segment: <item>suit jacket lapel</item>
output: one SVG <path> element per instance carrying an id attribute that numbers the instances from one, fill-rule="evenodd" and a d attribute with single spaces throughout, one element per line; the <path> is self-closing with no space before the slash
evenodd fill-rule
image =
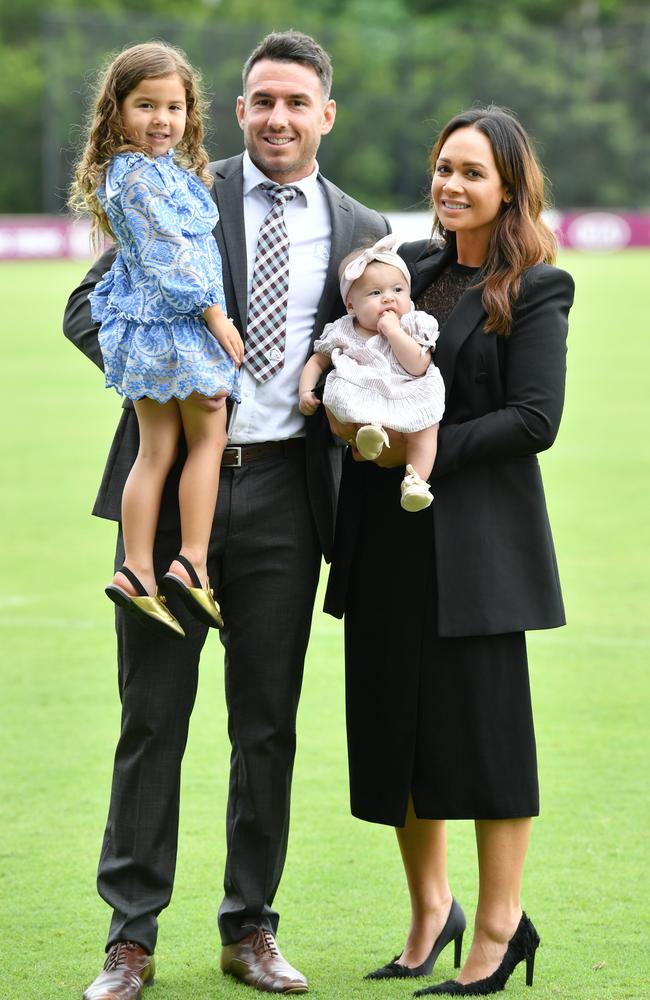
<path id="1" fill-rule="evenodd" d="M 243 197 L 243 179 L 242 166 L 243 154 L 211 165 L 216 180 L 212 192 L 219 210 L 220 218 L 213 232 L 221 254 L 224 270 L 224 284 L 228 279 L 233 289 L 240 319 L 242 335 L 245 339 L 247 313 L 247 259 Z"/>
<path id="2" fill-rule="evenodd" d="M 411 297 L 415 298 L 435 280 L 439 274 L 449 263 L 455 259 L 453 248 L 449 247 L 431 252 L 430 248 L 426 247 L 417 260 L 410 264 L 412 279 Z"/>
<path id="3" fill-rule="evenodd" d="M 457 355 L 464 342 L 483 320 L 485 315 L 482 303 L 482 289 L 473 287 L 474 281 L 460 298 L 447 320 L 442 326 L 434 357 L 435 362 L 441 372 L 448 396 L 452 384 Z M 416 297 L 437 278 L 440 273 L 448 264 L 456 259 L 454 247 L 449 245 L 442 250 L 431 254 L 431 250 L 425 250 L 424 254 L 411 265 L 412 279 L 412 298 Z M 478 274 L 475 281 L 479 280 Z"/>
<path id="4" fill-rule="evenodd" d="M 321 176 L 320 181 L 323 185 L 329 206 L 331 219 L 331 241 L 329 261 L 323 292 L 317 309 L 312 336 L 312 342 L 319 337 L 325 324 L 330 318 L 335 304 L 340 298 L 338 267 L 340 262 L 350 251 L 354 222 L 352 214 L 343 194 Z M 344 306 L 341 302 L 341 313 Z"/>
<path id="5" fill-rule="evenodd" d="M 483 321 L 485 314 L 482 303 L 482 289 L 469 287 L 461 297 L 446 322 L 442 326 L 434 357 L 435 362 L 442 374 L 446 389 L 447 395 L 452 385 L 456 361 L 459 350 L 470 335 Z"/>
<path id="6" fill-rule="evenodd" d="M 243 203 L 243 188 L 242 155 L 209 165 L 216 182 L 212 190 L 220 215 L 214 234 L 221 254 L 224 267 L 224 281 L 229 281 L 233 289 L 241 322 L 242 334 L 245 340 L 247 313 L 247 260 Z M 338 276 L 338 263 L 351 249 L 351 242 L 354 226 L 353 214 L 346 202 L 345 195 L 321 176 L 320 181 L 323 185 L 330 210 L 332 229 L 330 255 L 324 288 L 315 317 L 311 343 L 318 337 L 332 313 L 335 304 L 340 296 Z"/>

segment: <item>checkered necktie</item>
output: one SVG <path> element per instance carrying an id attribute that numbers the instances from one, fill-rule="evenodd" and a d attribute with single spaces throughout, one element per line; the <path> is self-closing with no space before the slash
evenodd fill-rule
<path id="1" fill-rule="evenodd" d="M 245 364 L 259 382 L 264 382 L 281 370 L 284 364 L 289 273 L 289 240 L 284 218 L 284 206 L 302 192 L 298 187 L 263 183 L 258 186 L 267 193 L 273 204 L 271 209 L 263 221 L 259 233 L 254 268 L 246 336 Z"/>

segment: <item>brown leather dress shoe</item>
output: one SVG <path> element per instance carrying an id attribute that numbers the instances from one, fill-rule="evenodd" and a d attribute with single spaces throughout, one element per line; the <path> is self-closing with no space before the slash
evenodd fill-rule
<path id="1" fill-rule="evenodd" d="M 305 993 L 308 989 L 307 979 L 283 958 L 270 931 L 259 928 L 240 941 L 222 947 L 220 966 L 222 971 L 261 991 L 277 993 Z"/>
<path id="2" fill-rule="evenodd" d="M 146 953 L 139 944 L 121 940 L 110 947 L 102 971 L 83 993 L 83 1000 L 141 1000 L 143 986 L 153 985 L 155 966 L 154 957 Z"/>

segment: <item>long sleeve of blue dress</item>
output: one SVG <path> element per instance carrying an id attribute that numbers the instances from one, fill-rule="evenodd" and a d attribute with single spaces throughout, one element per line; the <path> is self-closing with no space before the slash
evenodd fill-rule
<path id="1" fill-rule="evenodd" d="M 162 157 L 162 163 L 142 157 L 133 164 L 129 163 L 120 183 L 120 201 L 126 233 L 131 237 L 133 254 L 138 258 L 142 271 L 156 283 L 163 298 L 178 313 L 202 313 L 207 307 L 223 300 L 223 285 L 220 263 L 217 271 L 213 255 L 206 254 L 204 246 L 198 246 L 195 237 L 208 235 L 217 221 L 216 209 L 207 192 L 199 192 L 199 182 L 189 175 L 185 178 L 187 192 L 177 178 L 176 171 L 169 169 L 169 161 Z"/>
<path id="2" fill-rule="evenodd" d="M 93 318 L 101 323 L 100 340 L 107 384 L 132 399 L 148 396 L 162 402 L 172 397 L 184 398 L 195 390 L 207 396 L 225 388 L 238 399 L 239 381 L 234 366 L 204 323 L 203 311 L 216 303 L 226 311 L 220 255 L 212 231 L 218 219 L 217 208 L 204 185 L 194 175 L 175 164 L 171 154 L 154 160 L 140 153 L 117 154 L 97 195 L 105 210 L 119 248 L 112 267 L 90 296 Z"/>

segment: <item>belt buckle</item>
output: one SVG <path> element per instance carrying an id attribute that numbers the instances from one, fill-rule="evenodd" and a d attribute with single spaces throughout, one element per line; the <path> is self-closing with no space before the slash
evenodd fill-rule
<path id="1" fill-rule="evenodd" d="M 239 468 L 242 464 L 242 450 L 241 446 L 227 446 L 224 450 L 222 457 L 222 465 L 227 468 Z"/>

